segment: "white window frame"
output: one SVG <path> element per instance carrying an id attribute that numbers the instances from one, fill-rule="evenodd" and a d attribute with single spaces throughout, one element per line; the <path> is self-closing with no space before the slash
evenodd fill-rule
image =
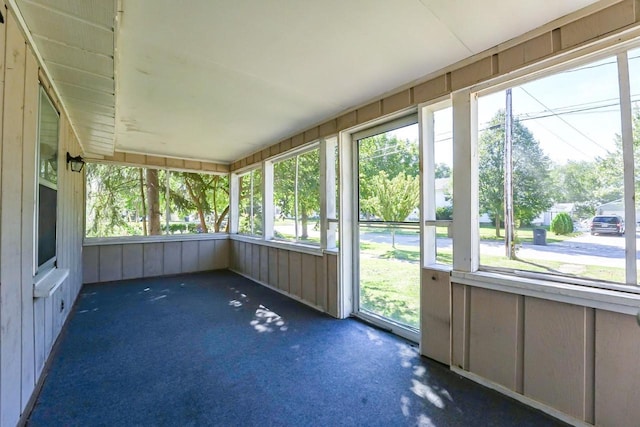
<path id="1" fill-rule="evenodd" d="M 452 94 L 453 105 L 454 149 L 454 206 L 463 202 L 471 208 L 454 215 L 454 241 L 457 245 L 454 254 L 453 276 L 466 280 L 478 273 L 481 281 L 483 276 L 496 274 L 508 281 L 511 276 L 516 282 L 529 279 L 533 282 L 565 283 L 582 287 L 621 291 L 640 294 L 640 287 L 637 280 L 636 240 L 634 226 L 625 230 L 625 283 L 606 282 L 585 278 L 577 278 L 566 275 L 553 275 L 522 270 L 512 270 L 481 267 L 479 263 L 478 194 L 478 157 L 477 152 L 478 136 L 477 99 L 480 94 L 491 93 L 510 87 L 516 86 L 604 58 L 613 56 L 617 58 L 622 130 L 625 215 L 629 216 L 624 222 L 635 224 L 635 196 L 632 121 L 627 51 L 639 46 L 637 40 L 609 48 L 599 49 L 593 46 L 586 52 L 574 52 L 567 58 L 559 58 L 545 68 L 515 78 L 506 76 Z"/>
<path id="2" fill-rule="evenodd" d="M 230 233 L 256 239 L 264 239 L 266 227 L 265 226 L 265 207 L 269 205 L 268 209 L 272 209 L 272 201 L 268 204 L 265 195 L 265 189 L 267 177 L 265 171 L 264 162 L 257 164 L 231 174 L 230 187 L 230 215 L 231 224 Z M 239 233 L 240 208 L 239 204 L 240 200 L 240 181 L 242 177 L 259 170 L 262 174 L 262 184 L 258 191 L 262 201 L 262 211 L 261 218 L 263 230 L 261 235 L 253 233 L 253 224 L 251 234 Z M 251 202 L 253 205 L 253 199 L 255 192 L 253 185 L 253 174 L 251 180 L 252 191 L 251 196 Z"/>
<path id="3" fill-rule="evenodd" d="M 434 116 L 435 112 L 452 107 L 451 97 L 447 96 L 419 106 L 420 158 L 420 169 L 422 189 L 420 207 L 422 229 L 421 238 L 421 267 L 451 271 L 452 265 L 441 264 L 436 262 L 437 248 L 436 226 L 452 226 L 452 220 L 436 220 L 435 158 L 435 125 Z"/>
<path id="4" fill-rule="evenodd" d="M 228 176 L 228 174 L 212 172 L 176 168 L 158 167 L 147 165 L 131 164 L 111 162 L 96 160 L 92 160 L 88 163 L 143 169 L 141 170 L 152 169 L 165 172 L 165 195 L 164 216 L 165 232 L 159 235 L 128 235 L 116 236 L 94 237 L 87 237 L 86 221 L 87 217 L 86 213 L 88 196 L 87 196 L 88 188 L 86 184 L 87 177 L 85 173 L 85 211 L 83 229 L 83 244 L 90 245 L 105 243 L 114 243 L 122 242 L 129 243 L 133 242 L 182 240 L 186 239 L 201 240 L 206 240 L 207 236 L 219 236 L 223 234 L 228 234 L 226 232 L 190 233 L 176 235 L 172 235 L 169 230 L 171 209 L 168 201 L 170 196 L 169 177 L 170 173 L 177 172 L 185 172 L 206 175 Z M 231 215 L 230 211 L 227 215 L 227 221 L 230 221 Z M 228 209 L 231 211 L 231 205 Z M 229 200 L 232 200 L 230 195 Z"/>
<path id="5" fill-rule="evenodd" d="M 327 200 L 326 193 L 326 184 L 323 179 L 324 166 L 326 165 L 326 156 L 322 149 L 323 142 L 326 150 L 326 140 L 314 142 L 297 149 L 292 150 L 280 156 L 276 156 L 265 162 L 265 170 L 270 179 L 265 179 L 265 205 L 268 200 L 271 208 L 268 214 L 265 211 L 265 220 L 269 217 L 269 232 L 265 234 L 265 240 L 272 240 L 280 242 L 299 244 L 305 244 L 316 247 L 326 248 L 326 242 L 323 246 L 322 241 L 327 239 L 323 229 L 326 222 L 326 205 L 323 210 L 323 199 Z M 275 180 L 275 174 L 274 169 L 276 164 L 311 152 L 318 149 L 319 169 L 319 174 L 318 179 L 320 184 L 319 189 L 320 222 L 321 226 L 320 234 L 321 240 L 318 245 L 314 245 L 306 243 L 298 238 L 296 224 L 296 236 L 294 240 L 284 239 L 276 239 L 274 229 L 275 204 L 273 199 Z M 295 196 L 297 201 L 297 193 Z"/>
<path id="6" fill-rule="evenodd" d="M 34 249 L 33 258 L 34 272 L 36 276 L 40 276 L 44 275 L 51 270 L 56 268 L 57 264 L 58 242 L 58 225 L 59 199 L 58 195 L 59 191 L 58 184 L 61 176 L 60 161 L 60 133 L 61 129 L 60 122 L 60 114 L 53 103 L 49 95 L 44 88 L 40 85 L 39 90 L 38 127 L 37 151 L 35 185 L 35 194 L 36 200 L 34 226 Z M 40 207 L 39 186 L 42 185 L 56 191 L 56 222 L 55 255 L 40 266 L 38 265 L 40 261 L 38 258 L 39 246 L 39 227 Z M 57 116 L 57 151 L 56 182 L 54 183 L 45 179 L 40 176 L 41 146 L 41 119 L 43 110 L 42 101 L 44 98 L 48 104 Z"/>

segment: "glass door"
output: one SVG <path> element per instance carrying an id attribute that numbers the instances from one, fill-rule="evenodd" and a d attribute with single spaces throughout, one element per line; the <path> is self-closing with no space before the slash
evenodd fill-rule
<path id="1" fill-rule="evenodd" d="M 357 314 L 367 320 L 390 329 L 399 334 L 413 338 L 419 329 L 420 275 L 420 221 L 419 130 L 416 115 L 354 134 L 357 150 L 358 227 L 355 235 L 357 252 L 355 290 Z"/>

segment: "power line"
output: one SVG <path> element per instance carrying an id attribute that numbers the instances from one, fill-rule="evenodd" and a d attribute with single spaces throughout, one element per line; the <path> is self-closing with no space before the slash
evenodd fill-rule
<path id="1" fill-rule="evenodd" d="M 590 137 L 560 116 L 534 96 L 521 86 L 519 88 L 537 102 L 542 106 L 548 111 L 577 132 L 589 141 L 609 154 L 609 151 Z"/>

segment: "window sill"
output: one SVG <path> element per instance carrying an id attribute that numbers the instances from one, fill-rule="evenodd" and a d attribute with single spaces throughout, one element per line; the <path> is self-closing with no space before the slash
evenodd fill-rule
<path id="1" fill-rule="evenodd" d="M 64 269 L 52 268 L 52 269 L 43 274 L 41 277 L 37 276 L 34 278 L 33 297 L 36 298 L 43 298 L 50 297 L 61 285 L 68 276 L 69 274 L 69 269 Z"/>
<path id="2" fill-rule="evenodd" d="M 479 272 L 469 273 L 453 271 L 451 281 L 453 283 L 494 290 L 587 307 L 601 309 L 625 314 L 636 315 L 640 309 L 640 296 L 634 288 L 626 292 L 619 290 L 606 289 L 539 279 L 516 277 L 511 275 L 492 272 Z"/>
<path id="3" fill-rule="evenodd" d="M 426 269 L 438 271 L 446 273 L 451 274 L 453 270 L 451 265 L 441 264 L 428 264 L 423 267 L 423 269 Z"/>
<path id="4" fill-rule="evenodd" d="M 203 233 L 199 234 L 160 235 L 152 236 L 130 236 L 91 238 L 85 238 L 83 242 L 83 246 L 92 246 L 113 245 L 124 244 L 145 243 L 164 242 L 187 241 L 216 240 L 225 240 L 229 238 L 228 233 Z"/>
<path id="5" fill-rule="evenodd" d="M 265 240 L 260 237 L 254 237 L 243 235 L 231 234 L 229 239 L 233 240 L 281 249 L 308 254 L 316 256 L 322 256 L 324 252 L 320 247 L 289 242 L 273 240 Z"/>

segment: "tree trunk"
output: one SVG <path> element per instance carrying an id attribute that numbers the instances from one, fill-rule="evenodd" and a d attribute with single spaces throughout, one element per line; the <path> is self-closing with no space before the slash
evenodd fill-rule
<path id="1" fill-rule="evenodd" d="M 201 232 L 204 233 L 208 233 L 208 227 L 207 227 L 204 213 L 201 207 L 199 205 L 197 209 L 198 211 L 198 216 L 199 216 Z"/>
<path id="2" fill-rule="evenodd" d="M 218 218 L 215 224 L 215 232 L 220 232 L 220 228 L 223 221 L 227 215 L 229 210 L 229 206 L 228 204 Z M 227 221 L 227 226 L 226 228 L 228 232 L 228 227 L 229 225 Z"/>
<path id="3" fill-rule="evenodd" d="M 146 236 L 148 235 L 147 222 L 147 214 L 145 194 L 144 187 L 144 183 L 143 170 L 139 168 L 139 178 L 140 190 L 142 209 L 141 208 L 143 231 L 143 235 Z M 141 215 L 136 215 L 139 217 Z M 136 217 L 136 222 L 138 219 Z"/>
<path id="4" fill-rule="evenodd" d="M 304 240 L 308 239 L 308 215 L 306 211 L 307 210 L 303 208 L 301 214 L 302 233 L 300 237 L 303 241 Z"/>
<path id="5" fill-rule="evenodd" d="M 495 233 L 496 237 L 501 237 L 500 234 L 500 227 L 501 217 L 498 215 L 496 215 L 495 218 Z"/>
<path id="6" fill-rule="evenodd" d="M 156 169 L 146 168 L 147 188 L 147 192 L 149 211 L 149 235 L 159 235 L 163 232 L 161 230 L 160 215 L 159 191 L 158 172 Z"/>
<path id="7" fill-rule="evenodd" d="M 391 228 L 392 244 L 392 248 L 395 249 L 396 249 L 395 244 L 395 228 L 393 225 Z"/>

